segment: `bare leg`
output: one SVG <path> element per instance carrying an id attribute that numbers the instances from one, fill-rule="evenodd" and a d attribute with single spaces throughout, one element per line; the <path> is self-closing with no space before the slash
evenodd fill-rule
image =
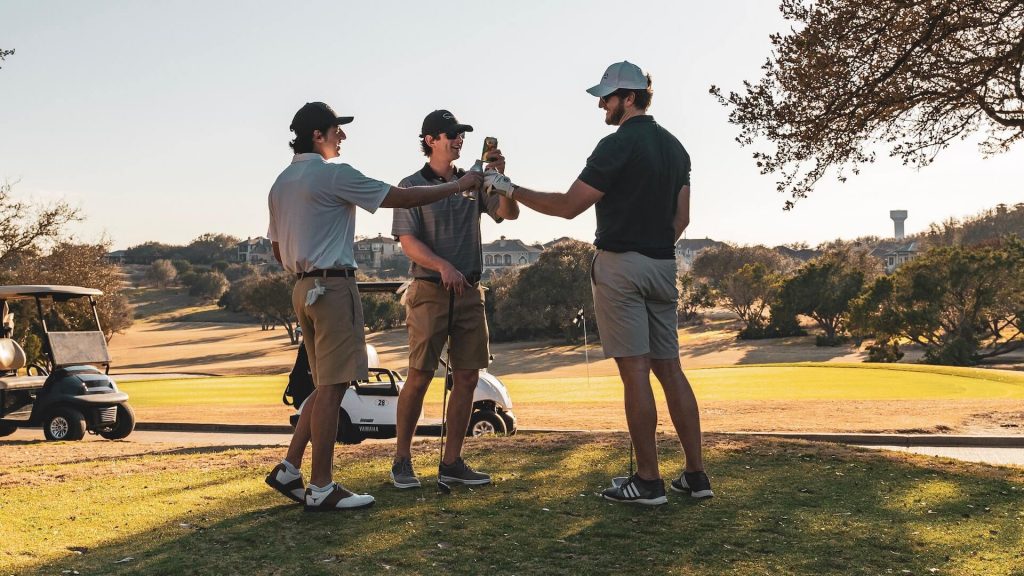
<path id="1" fill-rule="evenodd" d="M 637 458 L 637 473 L 643 480 L 654 480 L 660 478 L 655 437 L 657 422 L 657 412 L 649 377 L 650 371 L 650 362 L 645 356 L 615 357 L 624 388 L 625 406 L 627 423 Z"/>
<path id="2" fill-rule="evenodd" d="M 286 460 L 296 468 L 301 468 L 301 464 L 306 447 L 310 440 L 311 434 L 310 424 L 312 417 L 312 408 L 315 402 L 317 395 L 317 390 L 315 389 L 305 402 L 305 406 L 296 425 L 287 453 Z"/>
<path id="3" fill-rule="evenodd" d="M 453 386 L 447 410 L 447 430 L 444 459 L 443 464 L 452 464 L 460 456 L 472 411 L 473 397 L 478 380 L 478 370 L 465 370 L 455 369 L 453 373 Z"/>
<path id="4" fill-rule="evenodd" d="M 701 430 L 698 404 L 691 387 L 683 372 L 678 358 L 658 360 L 652 359 L 650 362 L 651 368 L 663 387 L 670 415 L 686 456 L 685 472 L 703 471 Z"/>
<path id="5" fill-rule="evenodd" d="M 411 458 L 411 444 L 419 417 L 422 412 L 423 401 L 434 373 L 409 367 L 408 376 L 400 393 L 398 401 L 396 419 L 396 458 Z"/>
<path id="6" fill-rule="evenodd" d="M 312 473 L 310 479 L 311 484 L 322 487 L 331 483 L 332 477 L 334 447 L 337 435 L 340 404 L 348 384 L 320 386 L 313 407 L 310 426 L 312 445 Z"/>

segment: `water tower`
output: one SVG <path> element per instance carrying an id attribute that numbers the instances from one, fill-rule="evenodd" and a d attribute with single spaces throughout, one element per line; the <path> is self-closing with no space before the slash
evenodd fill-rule
<path id="1" fill-rule="evenodd" d="M 890 218 L 894 221 L 895 233 L 895 239 L 900 240 L 904 239 L 904 223 L 908 216 L 907 210 L 892 210 L 890 213 Z"/>

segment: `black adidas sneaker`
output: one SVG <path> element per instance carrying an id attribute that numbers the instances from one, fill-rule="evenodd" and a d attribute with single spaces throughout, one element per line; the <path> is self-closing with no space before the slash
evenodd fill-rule
<path id="1" fill-rule="evenodd" d="M 663 479 L 646 481 L 635 474 L 620 484 L 606 489 L 600 495 L 606 499 L 619 502 L 632 503 L 654 506 L 667 503 L 667 499 Z"/>
<path id="2" fill-rule="evenodd" d="M 714 496 L 709 479 L 704 471 L 699 471 L 695 472 L 683 472 L 678 479 L 671 481 L 671 488 L 677 492 L 688 493 L 695 498 L 709 498 Z"/>

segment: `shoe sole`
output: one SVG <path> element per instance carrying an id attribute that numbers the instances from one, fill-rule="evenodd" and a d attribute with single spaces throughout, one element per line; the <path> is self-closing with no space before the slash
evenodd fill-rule
<path id="1" fill-rule="evenodd" d="M 442 475 L 439 475 L 439 481 L 448 484 L 456 483 L 466 485 L 485 485 L 491 483 L 491 479 L 479 480 L 465 480 L 460 478 L 454 477 L 450 477 Z"/>
<path id="2" fill-rule="evenodd" d="M 714 495 L 713 491 L 709 489 L 707 490 L 693 491 L 688 488 L 677 488 L 674 484 L 670 484 L 670 488 L 674 491 L 679 493 L 690 494 L 691 497 L 700 499 L 713 497 Z"/>
<path id="3" fill-rule="evenodd" d="M 398 482 L 395 478 L 393 472 L 390 477 L 393 484 L 396 488 L 401 489 L 421 488 L 422 486 L 421 481 L 417 480 L 414 482 L 404 483 Z"/>
<path id="4" fill-rule="evenodd" d="M 371 507 L 375 504 L 375 500 L 363 505 L 348 507 L 325 507 L 304 505 L 304 512 L 341 512 L 353 510 L 357 510 Z"/>
<path id="5" fill-rule="evenodd" d="M 265 483 L 279 493 L 295 502 L 304 504 L 304 499 L 294 495 L 285 489 L 284 486 L 278 483 L 268 476 L 265 480 Z"/>
<path id="6" fill-rule="evenodd" d="M 631 499 L 629 500 L 612 498 L 606 495 L 602 494 L 603 498 L 610 501 L 620 503 L 638 504 L 643 505 L 652 506 L 665 505 L 668 501 L 667 497 L 663 496 L 653 499 Z"/>

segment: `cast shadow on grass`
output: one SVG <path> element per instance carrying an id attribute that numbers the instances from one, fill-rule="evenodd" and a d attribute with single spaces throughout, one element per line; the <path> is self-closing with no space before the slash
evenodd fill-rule
<path id="1" fill-rule="evenodd" d="M 256 359 L 264 357 L 266 353 L 265 351 L 257 350 L 256 351 L 233 353 L 211 354 L 200 356 L 190 357 L 186 360 L 189 365 L 198 365 L 225 362 L 232 362 Z M 175 358 L 171 359 L 143 363 L 123 364 L 118 366 L 118 370 L 122 371 L 155 368 L 164 368 L 173 367 L 180 368 L 184 363 L 182 358 Z"/>
<path id="2" fill-rule="evenodd" d="M 368 490 L 378 498 L 377 507 L 351 513 L 307 514 L 262 485 L 265 462 L 237 470 L 238 496 L 214 499 L 164 520 L 160 529 L 110 540 L 83 555 L 22 568 L 46 574 L 76 569 L 83 573 L 197 574 L 482 573 L 493 572 L 521 574 L 724 573 L 830 574 L 912 572 L 1010 574 L 1021 553 L 1020 474 L 997 469 L 798 442 L 754 440 L 711 441 L 707 457 L 718 497 L 701 502 L 670 492 L 669 504 L 652 510 L 602 501 L 593 495 L 626 468 L 626 456 L 620 435 L 550 435 L 510 442 L 506 439 L 470 443 L 466 455 L 476 467 L 494 472 L 497 485 L 473 489 L 458 486 L 450 497 L 437 494 L 432 483 L 418 491 L 395 491 L 385 480 L 390 445 L 340 451 L 336 464 L 341 479 L 359 491 Z M 676 441 L 661 441 L 662 468 L 667 480 L 682 464 Z M 416 466 L 426 479 L 436 462 L 436 454 L 417 444 Z"/>

